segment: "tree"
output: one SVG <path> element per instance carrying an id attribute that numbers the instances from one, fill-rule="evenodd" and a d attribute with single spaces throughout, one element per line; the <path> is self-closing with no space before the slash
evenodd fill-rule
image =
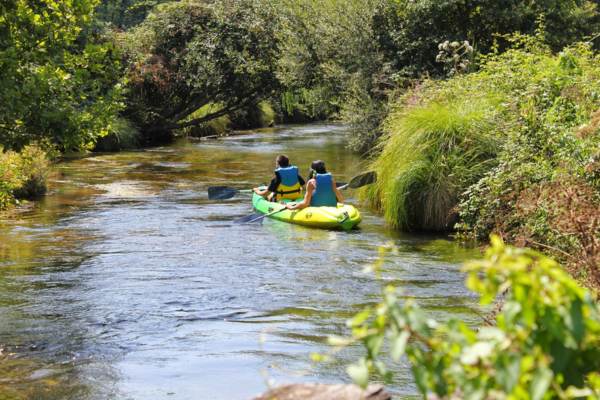
<path id="1" fill-rule="evenodd" d="M 127 116 L 139 126 L 149 141 L 160 141 L 171 137 L 173 130 L 197 125 L 255 103 L 270 95 L 278 84 L 275 74 L 278 46 L 275 35 L 276 18 L 271 9 L 263 2 L 252 0 L 233 1 L 229 0 L 212 3 L 194 0 L 160 4 L 146 21 L 128 35 L 128 40 L 134 42 L 142 40 L 144 49 L 135 50 L 142 56 L 135 60 L 129 72 L 129 88 Z M 190 120 L 186 118 L 205 105 L 213 105 L 209 114 Z"/>
<path id="2" fill-rule="evenodd" d="M 373 25 L 379 45 L 385 56 L 386 62 L 392 63 L 393 69 L 408 77 L 417 77 L 424 73 L 443 75 L 443 66 L 436 63 L 437 46 L 444 41 L 459 41 L 468 40 L 474 47 L 477 52 L 484 54 L 490 51 L 501 35 L 519 32 L 523 34 L 533 34 L 538 27 L 539 18 L 545 20 L 546 38 L 547 44 L 555 51 L 595 33 L 600 29 L 600 16 L 596 2 L 588 0 L 547 0 L 537 1 L 507 0 L 503 1 L 491 0 L 424 0 L 420 1 L 398 0 L 386 0 L 376 13 Z"/>
<path id="3" fill-rule="evenodd" d="M 0 143 L 7 148 L 19 149 L 31 141 L 48 139 L 64 151 L 90 147 L 96 139 L 109 131 L 111 122 L 121 106 L 119 85 L 120 67 L 113 47 L 107 43 L 94 43 L 81 35 L 82 28 L 90 23 L 97 0 L 73 0 L 67 1 L 45 0 L 30 2 L 15 0 L 7 0 L 0 3 Z"/>

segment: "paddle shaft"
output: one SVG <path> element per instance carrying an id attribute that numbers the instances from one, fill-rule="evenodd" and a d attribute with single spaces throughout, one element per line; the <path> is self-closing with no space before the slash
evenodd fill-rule
<path id="1" fill-rule="evenodd" d="M 287 209 L 286 207 L 282 207 L 281 209 L 265 214 L 258 217 L 252 220 L 247 222 L 248 223 L 252 223 L 264 218 L 268 217 L 275 214 L 285 210 Z"/>

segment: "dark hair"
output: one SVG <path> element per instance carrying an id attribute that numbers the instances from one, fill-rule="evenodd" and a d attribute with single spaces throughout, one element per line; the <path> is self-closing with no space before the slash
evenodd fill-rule
<path id="1" fill-rule="evenodd" d="M 281 167 L 285 167 L 284 168 L 289 166 L 289 159 L 287 156 L 283 155 L 278 155 L 276 159 L 277 164 Z"/>
<path id="2" fill-rule="evenodd" d="M 311 171 L 315 171 L 311 173 L 311 177 L 314 177 L 314 174 L 315 173 L 319 174 L 323 174 L 327 173 L 324 161 L 320 160 L 316 160 L 311 163 Z"/>

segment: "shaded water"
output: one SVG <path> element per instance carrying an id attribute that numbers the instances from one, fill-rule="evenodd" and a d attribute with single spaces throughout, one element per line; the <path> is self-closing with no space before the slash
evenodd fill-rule
<path id="1" fill-rule="evenodd" d="M 365 305 L 380 298 L 381 283 L 361 269 L 378 258 L 378 246 L 392 241 L 400 251 L 388 257 L 382 279 L 401 288 L 404 296 L 414 298 L 437 319 L 453 316 L 476 322 L 476 301 L 464 288 L 459 264 L 473 254 L 442 238 L 397 234 L 385 229 L 382 220 L 364 209 L 361 229 L 350 233 L 315 230 L 269 220 L 262 225 L 235 225 L 231 221 L 252 211 L 247 196 L 223 202 L 210 202 L 205 191 L 210 185 L 229 185 L 245 189 L 269 179 L 276 153 L 287 153 L 304 171 L 312 159 L 323 158 L 340 182 L 361 171 L 360 159 L 344 150 L 345 128 L 331 124 L 281 127 L 212 141 L 184 142 L 171 146 L 143 151 L 87 157 L 63 162 L 48 197 L 0 226 L 0 398 L 247 399 L 265 390 L 268 382 L 348 382 L 343 367 L 361 353 L 360 348 L 348 349 L 332 364 L 312 365 L 308 353 L 328 350 L 324 342 L 328 334 L 346 334 L 345 320 Z M 401 364 L 392 390 L 401 396 L 416 394 L 408 367 Z"/>

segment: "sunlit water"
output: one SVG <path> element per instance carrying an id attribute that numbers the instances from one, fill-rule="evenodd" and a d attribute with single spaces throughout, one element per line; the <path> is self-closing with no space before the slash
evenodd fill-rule
<path id="1" fill-rule="evenodd" d="M 401 289 L 403 298 L 415 298 L 435 319 L 458 317 L 472 323 L 478 322 L 476 299 L 465 290 L 459 264 L 475 254 L 459 247 L 445 238 L 396 234 L 385 228 L 381 218 L 364 209 L 361 229 L 347 233 L 310 229 L 269 220 L 263 224 L 237 225 L 232 221 L 251 212 L 249 197 L 243 196 L 227 201 L 216 202 L 207 200 L 207 186 L 223 184 L 245 189 L 269 180 L 277 153 L 285 153 L 306 172 L 311 160 L 322 158 L 341 182 L 362 171 L 360 159 L 345 150 L 345 128 L 331 124 L 282 127 L 210 141 L 184 141 L 172 146 L 142 151 L 84 157 L 61 163 L 47 198 L 0 225 L 0 398 L 147 399 L 248 399 L 266 389 L 268 384 L 294 382 L 349 382 L 343 368 L 363 352 L 359 347 L 340 353 L 336 362 L 316 365 L 310 362 L 309 353 L 328 351 L 325 341 L 328 334 L 348 334 L 344 321 L 365 305 L 380 300 L 382 283 L 392 283 Z M 417 394 L 407 364 L 400 363 L 391 390 L 401 397 Z M 382 282 L 362 269 L 377 259 L 379 246 L 393 242 L 399 252 L 387 255 Z M 356 203 L 349 191 L 349 201 Z"/>

